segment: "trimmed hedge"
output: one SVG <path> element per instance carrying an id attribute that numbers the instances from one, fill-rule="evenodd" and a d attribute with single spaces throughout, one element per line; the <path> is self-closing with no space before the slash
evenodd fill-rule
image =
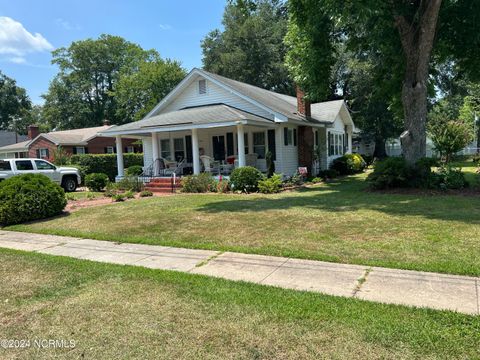
<path id="1" fill-rule="evenodd" d="M 80 155 L 72 155 L 70 161 L 72 165 L 79 166 L 84 174 L 87 175 L 93 173 L 105 173 L 111 181 L 114 181 L 117 174 L 117 165 L 116 154 L 84 154 Z M 129 168 L 133 166 L 143 166 L 143 154 L 139 153 L 127 153 L 123 155 L 124 157 L 124 167 Z"/>
<path id="2" fill-rule="evenodd" d="M 60 214 L 66 206 L 67 202 L 64 191 L 59 185 L 53 182 L 46 176 L 39 174 L 23 174 L 0 182 L 0 225 L 5 226 L 54 216 Z"/>

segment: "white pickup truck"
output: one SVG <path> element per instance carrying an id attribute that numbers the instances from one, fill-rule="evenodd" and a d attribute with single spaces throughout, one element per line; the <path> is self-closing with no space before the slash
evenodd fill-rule
<path id="1" fill-rule="evenodd" d="M 50 178 L 54 182 L 60 185 L 68 192 L 73 192 L 81 182 L 81 177 L 78 169 L 69 167 L 58 167 L 43 159 L 25 158 L 18 158 L 16 159 L 8 159 L 0 160 L 0 181 L 4 180 L 16 175 L 31 173 L 35 173 L 42 174 Z"/>

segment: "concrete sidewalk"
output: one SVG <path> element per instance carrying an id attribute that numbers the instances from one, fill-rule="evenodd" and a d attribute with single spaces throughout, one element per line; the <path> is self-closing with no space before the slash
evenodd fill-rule
<path id="1" fill-rule="evenodd" d="M 157 269 L 186 272 L 285 288 L 318 292 L 379 302 L 457 311 L 469 314 L 480 315 L 479 306 L 480 278 L 401 270 L 355 265 L 340 264 L 317 261 L 225 252 L 210 251 L 137 244 L 119 243 L 67 237 L 4 231 L 0 231 L 0 247 L 50 254 L 110 263 L 140 266 Z"/>

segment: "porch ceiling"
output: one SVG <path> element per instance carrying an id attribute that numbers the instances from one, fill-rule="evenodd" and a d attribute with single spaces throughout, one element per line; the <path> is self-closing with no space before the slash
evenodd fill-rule
<path id="1" fill-rule="evenodd" d="M 164 131 L 181 130 L 191 128 L 213 127 L 235 125 L 236 123 L 253 124 L 257 125 L 270 126 L 274 125 L 274 121 L 224 104 L 211 105 L 187 108 L 157 115 L 140 121 L 130 123 L 120 126 L 116 126 L 100 133 L 106 136 L 113 135 L 139 133 L 146 133 Z"/>

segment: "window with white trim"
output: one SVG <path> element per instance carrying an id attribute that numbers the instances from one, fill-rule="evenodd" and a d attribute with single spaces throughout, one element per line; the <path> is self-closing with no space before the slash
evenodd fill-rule
<path id="1" fill-rule="evenodd" d="M 135 151 L 134 146 L 127 146 L 126 149 L 126 153 L 134 153 Z"/>
<path id="2" fill-rule="evenodd" d="M 206 80 L 204 79 L 202 79 L 198 81 L 198 93 L 201 94 L 206 94 L 207 92 L 207 87 Z"/>
<path id="3" fill-rule="evenodd" d="M 40 148 L 39 151 L 39 157 L 42 158 L 48 158 L 49 156 L 49 152 L 47 148 Z"/>
<path id="4" fill-rule="evenodd" d="M 344 134 L 333 133 L 329 133 L 328 136 L 328 140 L 329 156 L 340 156 L 344 154 L 345 150 L 345 138 Z"/>
<path id="5" fill-rule="evenodd" d="M 107 146 L 105 149 L 105 153 L 109 154 L 113 154 L 115 151 L 113 146 Z"/>
<path id="6" fill-rule="evenodd" d="M 258 155 L 258 159 L 264 159 L 265 157 L 266 142 L 265 141 L 265 132 L 261 131 L 263 132 L 253 132 L 253 152 L 257 154 Z"/>
<path id="7" fill-rule="evenodd" d="M 74 147 L 74 154 L 84 154 L 86 153 L 85 148 L 86 147 L 81 146 L 78 146 Z"/>
<path id="8" fill-rule="evenodd" d="M 170 141 L 169 139 L 163 139 L 159 141 L 161 142 L 160 143 L 161 157 L 164 159 L 171 160 Z"/>

